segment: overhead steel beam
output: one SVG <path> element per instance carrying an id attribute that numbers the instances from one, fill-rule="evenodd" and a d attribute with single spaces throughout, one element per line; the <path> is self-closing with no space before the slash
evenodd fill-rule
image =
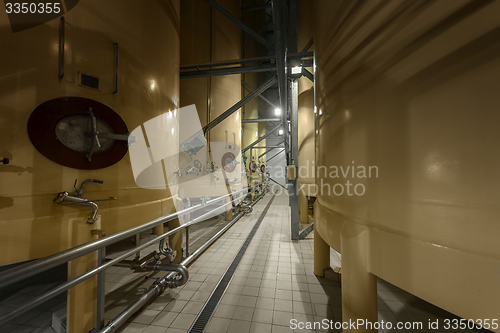
<path id="1" fill-rule="evenodd" d="M 255 147 L 251 147 L 251 149 L 265 149 L 272 148 L 270 149 L 275 148 L 284 148 L 280 146 L 253 146 Z"/>
<path id="2" fill-rule="evenodd" d="M 270 158 L 266 160 L 266 164 L 267 163 L 275 157 L 281 153 L 285 151 L 285 149 L 282 150 L 274 155 Z"/>
<path id="3" fill-rule="evenodd" d="M 203 128 L 204 133 L 209 131 L 231 115 L 231 114 L 235 112 L 251 100 L 274 84 L 275 84 L 277 80 L 275 76 L 272 77 L 253 92 L 246 96 L 231 107 L 223 113 L 217 117 Z"/>
<path id="4" fill-rule="evenodd" d="M 269 63 L 275 58 L 272 56 L 263 56 L 259 57 L 254 57 L 238 59 L 235 59 L 219 61 L 200 63 L 187 65 L 180 67 L 180 70 L 191 69 L 195 69 L 200 70 L 200 68 L 208 68 L 222 66 L 242 64 L 253 63 L 260 63 L 264 62 Z"/>
<path id="5" fill-rule="evenodd" d="M 259 97 L 265 101 L 270 105 L 276 109 L 277 107 L 277 106 L 264 96 L 263 95 L 259 95 Z M 254 90 L 250 85 L 243 80 L 240 81 L 246 86 L 246 87 L 252 91 Z"/>
<path id="6" fill-rule="evenodd" d="M 272 65 L 256 65 L 254 66 L 247 66 L 233 67 L 212 69 L 204 70 L 190 71 L 180 72 L 180 78 L 183 79 L 195 78 L 211 76 L 229 75 L 238 74 L 250 73 L 261 72 L 272 72 L 276 71 L 276 66 Z"/>
<path id="7" fill-rule="evenodd" d="M 306 69 L 307 68 L 302 67 L 302 75 L 306 77 L 312 82 L 314 83 L 314 75 Z"/>
<path id="8" fill-rule="evenodd" d="M 250 149 L 258 143 L 260 142 L 269 136 L 274 132 L 280 128 L 281 128 L 282 124 L 280 123 L 279 125 L 275 127 L 270 131 L 263 136 L 259 138 L 249 145 L 242 150 L 242 154 L 246 152 L 246 151 Z"/>
<path id="9" fill-rule="evenodd" d="M 206 0 L 212 7 L 228 18 L 236 24 L 244 31 L 253 37 L 258 41 L 269 49 L 274 51 L 274 47 L 265 39 L 252 29 L 246 25 L 238 19 L 225 10 L 225 9 L 218 4 L 212 0 Z"/>
<path id="10" fill-rule="evenodd" d="M 251 123 L 268 122 L 274 122 L 282 120 L 278 118 L 274 119 L 266 119 L 262 118 L 260 119 L 242 119 L 241 123 Z"/>
<path id="11" fill-rule="evenodd" d="M 244 64 L 253 63 L 260 63 L 258 64 L 266 63 L 268 64 L 276 62 L 276 55 L 269 55 L 271 56 L 251 57 L 252 58 L 235 59 L 219 61 L 193 64 L 186 65 L 181 67 L 180 70 L 193 69 L 207 68 L 223 66 L 230 65 Z M 305 60 L 314 56 L 314 52 L 300 52 L 296 53 L 290 54 L 287 56 L 290 58 L 299 58 Z"/>
<path id="12" fill-rule="evenodd" d="M 273 148 L 275 147 L 271 148 L 265 152 L 258 156 L 258 158 L 260 158 L 265 155 L 272 151 L 272 150 L 276 148 Z M 285 143 L 284 142 L 284 140 L 280 142 L 275 146 L 279 148 L 280 147 L 282 148 L 281 144 Z"/>

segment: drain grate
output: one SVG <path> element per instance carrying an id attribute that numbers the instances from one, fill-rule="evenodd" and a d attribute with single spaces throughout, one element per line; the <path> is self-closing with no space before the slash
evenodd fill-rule
<path id="1" fill-rule="evenodd" d="M 239 264 L 249 245 L 261 223 L 263 220 L 273 201 L 275 196 L 273 195 L 266 207 L 262 213 L 242 246 L 221 279 L 208 300 L 187 333 L 201 333 L 205 331 L 207 326 L 217 307 L 229 284 Z"/>

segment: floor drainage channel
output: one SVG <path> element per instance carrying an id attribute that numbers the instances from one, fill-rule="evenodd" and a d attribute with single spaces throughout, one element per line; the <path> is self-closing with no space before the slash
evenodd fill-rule
<path id="1" fill-rule="evenodd" d="M 201 333 L 206 330 L 207 326 L 223 296 L 240 262 L 256 232 L 270 207 L 275 197 L 274 195 L 273 195 L 266 207 L 255 224 L 247 238 L 216 287 L 208 300 L 187 333 Z"/>

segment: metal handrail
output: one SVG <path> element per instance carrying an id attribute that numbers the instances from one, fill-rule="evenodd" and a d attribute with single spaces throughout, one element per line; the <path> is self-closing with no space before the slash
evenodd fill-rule
<path id="1" fill-rule="evenodd" d="M 119 233 L 86 243 L 81 245 L 44 258 L 15 267 L 0 273 L 0 289 L 60 265 L 97 250 L 115 243 L 172 220 L 178 217 L 198 210 L 206 206 L 236 194 L 246 191 L 250 188 L 260 186 L 262 183 L 249 186 L 245 188 L 216 198 L 208 201 L 204 204 L 199 204 L 159 218 L 142 225 Z M 177 231 L 184 228 L 185 224 L 173 230 Z"/>
<path id="2" fill-rule="evenodd" d="M 116 317 L 106 324 L 98 333 L 112 333 L 122 325 L 137 311 L 154 297 L 158 295 L 157 288 L 170 278 L 172 278 L 173 273 L 169 273 L 161 279 L 139 298 Z M 193 262 L 196 258 L 228 229 L 247 212 L 241 212 L 230 221 L 225 227 L 220 230 L 192 254 L 181 262 L 181 266 L 187 266 Z M 252 203 L 252 207 L 265 195 L 266 191 L 265 191 Z"/>
<path id="3" fill-rule="evenodd" d="M 116 258 L 105 263 L 77 277 L 58 286 L 0 317 L 0 324 L 6 322 L 39 305 L 86 280 L 102 272 L 114 264 L 123 260 L 137 252 L 191 225 L 201 222 L 215 211 L 223 209 L 241 198 L 236 198 L 202 215 L 151 240 L 124 253 Z M 5 283 L 7 285 L 17 282 L 33 275 L 33 273 L 22 275 L 22 271 L 31 270 L 30 266 L 35 266 L 38 272 L 42 272 L 55 266 L 45 267 L 41 264 L 52 265 L 56 259 L 59 261 L 64 257 L 72 256 L 72 252 L 88 250 L 85 246 L 99 246 L 98 249 L 123 239 L 122 236 L 114 238 L 112 237 L 126 234 L 126 238 L 134 234 L 129 235 L 130 232 L 140 228 L 136 227 L 120 233 L 64 251 L 58 254 L 37 260 L 42 262 L 28 263 L 12 269 L 0 274 L 1 278 L 10 271 L 16 270 L 19 275 L 15 282 Z M 264 182 L 259 183 L 206 202 L 204 205 L 197 205 L 164 217 L 167 218 L 174 215 L 171 219 L 194 211 L 235 194 L 248 190 L 250 188 L 262 185 Z M 161 218 L 142 225 L 144 226 L 149 225 L 153 222 L 161 220 Z M 91 250 L 80 255 L 84 255 L 96 250 Z M 56 266 L 62 263 L 69 261 L 69 260 L 56 264 Z M 111 238 L 115 241 L 108 243 Z M 157 222 L 160 224 L 165 222 Z M 152 227 L 147 227 L 146 230 Z"/>

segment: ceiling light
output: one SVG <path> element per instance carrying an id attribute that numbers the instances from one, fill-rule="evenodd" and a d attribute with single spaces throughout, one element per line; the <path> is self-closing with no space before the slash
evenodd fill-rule
<path id="1" fill-rule="evenodd" d="M 275 115 L 281 115 L 281 109 L 279 108 L 275 108 L 274 112 L 275 110 Z"/>
<path id="2" fill-rule="evenodd" d="M 294 66 L 296 67 L 292 67 L 291 72 L 291 74 L 301 74 L 302 72 L 302 67 L 298 66 Z"/>
<path id="3" fill-rule="evenodd" d="M 278 133 L 280 134 L 278 135 L 283 135 L 283 129 L 280 129 Z"/>

